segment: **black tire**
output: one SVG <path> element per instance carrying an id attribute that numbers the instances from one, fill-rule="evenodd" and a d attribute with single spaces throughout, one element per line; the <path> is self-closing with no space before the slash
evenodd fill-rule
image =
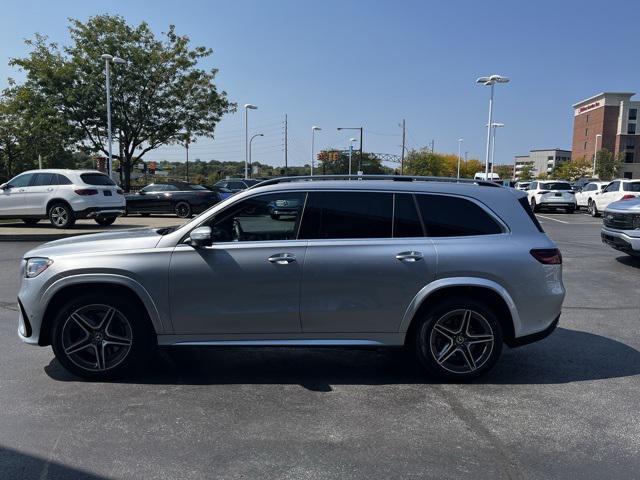
<path id="1" fill-rule="evenodd" d="M 592 217 L 599 217 L 600 215 L 599 210 L 598 212 L 597 206 L 595 201 L 592 201 L 591 204 L 590 213 Z"/>
<path id="2" fill-rule="evenodd" d="M 271 218 L 274 220 L 278 220 L 280 219 L 280 215 L 276 214 L 270 214 Z"/>
<path id="3" fill-rule="evenodd" d="M 571 214 L 573 214 L 575 212 L 576 208 L 574 207 L 567 207 L 566 209 L 566 213 Z"/>
<path id="4" fill-rule="evenodd" d="M 174 213 L 180 218 L 190 218 L 192 214 L 192 209 L 189 203 L 184 201 L 182 201 L 175 204 L 174 209 Z"/>
<path id="5" fill-rule="evenodd" d="M 115 221 L 117 217 L 113 216 L 111 217 L 96 217 L 95 220 L 96 223 L 102 226 L 107 226 L 112 225 Z"/>
<path id="6" fill-rule="evenodd" d="M 22 218 L 21 220 L 27 225 L 32 226 L 37 224 L 40 220 L 41 219 L 33 218 Z"/>
<path id="7" fill-rule="evenodd" d="M 55 356 L 65 369 L 80 377 L 91 380 L 102 380 L 114 378 L 143 366 L 153 351 L 154 335 L 145 311 L 128 297 L 104 293 L 84 293 L 69 300 L 59 311 L 54 321 L 52 333 L 52 346 Z M 110 321 L 106 315 L 110 308 L 114 312 Z M 102 352 L 102 366 L 98 358 L 98 352 Z M 74 347 L 78 348 L 75 352 L 70 350 Z"/>
<path id="8" fill-rule="evenodd" d="M 535 198 L 532 198 L 530 203 L 532 211 L 535 213 L 537 213 L 540 209 L 540 208 L 537 204 Z"/>
<path id="9" fill-rule="evenodd" d="M 55 228 L 62 229 L 72 228 L 76 220 L 75 215 L 73 211 L 69 205 L 65 203 L 56 203 L 51 205 L 48 212 L 48 216 L 51 223 Z"/>
<path id="10" fill-rule="evenodd" d="M 149 217 L 150 215 L 150 213 L 141 213 L 139 214 L 143 217 Z"/>
<path id="11" fill-rule="evenodd" d="M 501 354 L 503 339 L 500 323 L 495 313 L 485 304 L 472 298 L 452 298 L 439 301 L 419 320 L 415 330 L 414 347 L 420 363 L 430 375 L 449 381 L 466 382 L 481 376 L 494 366 Z M 466 311 L 469 317 L 468 328 L 464 329 L 464 320 L 467 316 Z"/>

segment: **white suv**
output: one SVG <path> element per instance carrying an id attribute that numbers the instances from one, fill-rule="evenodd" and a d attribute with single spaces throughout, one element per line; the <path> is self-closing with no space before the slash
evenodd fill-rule
<path id="1" fill-rule="evenodd" d="M 577 207 L 575 193 L 568 182 L 564 181 L 532 181 L 527 191 L 529 201 L 532 211 L 537 212 L 543 208 L 561 208 L 565 209 L 567 213 L 573 213 Z"/>
<path id="2" fill-rule="evenodd" d="M 106 175 L 98 171 L 90 170 L 74 170 L 48 169 L 27 171 L 0 185 L 0 219 L 21 219 L 28 225 L 36 224 L 41 219 L 48 218 L 55 228 L 71 228 L 78 218 L 93 218 L 99 225 L 111 225 L 117 217 L 125 213 L 125 198 L 121 189 Z"/>
<path id="3" fill-rule="evenodd" d="M 593 181 L 588 183 L 579 191 L 575 193 L 577 204 L 577 208 L 579 209 L 583 207 L 587 208 L 590 213 L 592 210 L 592 204 L 596 194 L 602 191 L 610 182 Z"/>
<path id="4" fill-rule="evenodd" d="M 636 197 L 640 197 L 640 180 L 622 179 L 611 181 L 601 192 L 596 193 L 592 202 L 590 212 L 592 216 L 596 217 L 607 208 L 609 204 L 617 201 L 635 199 Z"/>

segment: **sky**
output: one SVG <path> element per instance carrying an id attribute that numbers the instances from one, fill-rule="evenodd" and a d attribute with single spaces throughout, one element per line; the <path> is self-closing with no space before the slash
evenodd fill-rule
<path id="1" fill-rule="evenodd" d="M 68 17 L 83 19 L 101 13 L 120 14 L 132 25 L 145 21 L 160 35 L 171 23 L 194 44 L 210 47 L 214 52 L 200 67 L 219 69 L 217 84 L 239 108 L 237 113 L 225 116 L 215 131 L 215 139 L 201 139 L 191 146 L 190 159 L 244 161 L 244 103 L 256 104 L 259 109 L 249 112 L 249 133 L 264 133 L 253 141 L 253 160 L 278 166 L 284 165 L 283 130 L 285 113 L 289 122 L 289 165 L 303 165 L 311 159 L 311 127 L 317 125 L 323 129 L 316 133 L 316 151 L 330 147 L 345 148 L 355 132 L 337 132 L 337 127 L 364 127 L 364 151 L 400 154 L 402 137 L 399 124 L 406 119 L 408 148 L 421 148 L 433 141 L 437 152 L 458 154 L 458 138 L 463 138 L 462 150 L 471 158 L 484 159 L 489 88 L 475 84 L 476 77 L 497 73 L 511 78 L 511 83 L 496 86 L 493 119 L 506 125 L 497 131 L 496 163 L 512 163 L 514 156 L 534 149 L 571 147 L 573 103 L 603 91 L 640 91 L 640 65 L 638 55 L 640 1 L 493 1 L 345 0 L 119 1 L 4 1 L 0 23 L 0 87 L 6 86 L 8 77 L 21 79 L 21 73 L 8 65 L 9 58 L 23 56 L 28 52 L 23 40 L 41 32 L 60 44 L 69 43 Z M 145 160 L 185 160 L 183 147 L 164 147 L 146 155 Z"/>

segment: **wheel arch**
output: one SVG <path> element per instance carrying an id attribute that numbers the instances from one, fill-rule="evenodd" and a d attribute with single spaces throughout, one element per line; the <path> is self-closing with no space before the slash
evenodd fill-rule
<path id="1" fill-rule="evenodd" d="M 71 211 L 75 213 L 72 206 L 71 205 L 66 199 L 57 197 L 52 199 L 51 199 L 47 202 L 45 212 L 46 216 L 48 216 L 50 210 L 53 205 L 61 203 L 67 206 L 71 209 Z"/>
<path id="2" fill-rule="evenodd" d="M 146 313 L 146 318 L 155 334 L 167 331 L 163 326 L 159 313 L 152 299 L 144 287 L 134 280 L 123 276 L 110 274 L 108 275 L 79 275 L 71 277 L 66 277 L 52 284 L 43 295 L 44 310 L 38 340 L 38 345 L 43 346 L 50 345 L 53 322 L 58 311 L 69 299 L 82 292 L 91 291 L 109 292 L 112 294 L 126 296 Z"/>
<path id="3" fill-rule="evenodd" d="M 412 337 L 417 320 L 433 305 L 441 299 L 451 297 L 471 297 L 487 303 L 495 310 L 502 327 L 504 340 L 510 346 L 521 331 L 519 315 L 514 301 L 506 289 L 494 281 L 482 278 L 464 277 L 438 279 L 424 287 L 417 293 L 404 314 L 399 332 L 404 333 L 405 342 Z"/>

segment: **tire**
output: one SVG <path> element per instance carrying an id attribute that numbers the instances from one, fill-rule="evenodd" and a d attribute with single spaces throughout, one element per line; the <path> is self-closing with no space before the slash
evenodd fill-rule
<path id="1" fill-rule="evenodd" d="M 274 220 L 278 220 L 280 219 L 280 215 L 276 214 L 270 214 L 270 217 Z"/>
<path id="2" fill-rule="evenodd" d="M 421 364 L 429 374 L 443 380 L 464 382 L 477 378 L 492 368 L 500 357 L 503 340 L 502 330 L 496 314 L 485 304 L 472 298 L 462 298 L 444 299 L 432 307 L 419 322 L 415 330 L 414 344 L 416 353 Z"/>
<path id="3" fill-rule="evenodd" d="M 567 207 L 566 209 L 566 213 L 571 214 L 575 213 L 576 207 Z"/>
<path id="4" fill-rule="evenodd" d="M 139 214 L 143 217 L 149 217 L 150 215 L 150 213 L 141 213 Z"/>
<path id="5" fill-rule="evenodd" d="M 592 201 L 590 207 L 590 213 L 592 217 L 599 217 L 600 215 L 599 210 L 598 212 L 597 206 L 595 201 Z"/>
<path id="6" fill-rule="evenodd" d="M 104 293 L 84 293 L 69 300 L 59 311 L 54 321 L 52 333 L 52 346 L 55 356 L 65 369 L 80 377 L 91 380 L 102 380 L 115 378 L 144 364 L 144 360 L 149 359 L 153 346 L 153 332 L 145 312 L 127 297 Z"/>
<path id="7" fill-rule="evenodd" d="M 531 204 L 531 208 L 534 213 L 537 213 L 540 209 L 540 208 L 537 204 L 535 198 L 532 198 L 530 204 Z"/>
<path id="8" fill-rule="evenodd" d="M 117 217 L 113 216 L 114 217 L 99 217 L 95 218 L 95 222 L 100 225 L 103 226 L 107 226 L 112 225 L 115 221 Z"/>
<path id="9" fill-rule="evenodd" d="M 38 224 L 38 223 L 40 220 L 41 219 L 33 218 L 22 218 L 21 220 L 27 225 L 32 226 Z"/>
<path id="10" fill-rule="evenodd" d="M 48 216 L 51 223 L 55 228 L 62 229 L 72 228 L 76 220 L 75 215 L 73 211 L 70 206 L 64 203 L 56 203 L 51 205 L 49 209 Z"/>
<path id="11" fill-rule="evenodd" d="M 192 210 L 190 204 L 187 202 L 182 201 L 177 203 L 174 207 L 174 213 L 180 218 L 190 218 L 192 214 Z"/>

